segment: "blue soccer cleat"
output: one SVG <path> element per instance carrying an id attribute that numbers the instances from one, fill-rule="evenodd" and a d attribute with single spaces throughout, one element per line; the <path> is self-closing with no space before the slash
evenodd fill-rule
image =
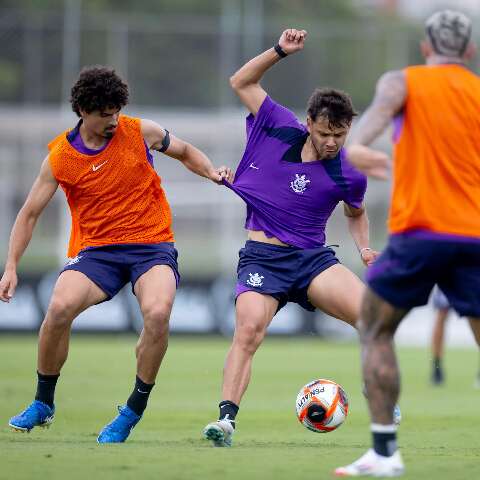
<path id="1" fill-rule="evenodd" d="M 131 431 L 139 421 L 142 418 L 134 412 L 126 405 L 122 406 L 118 406 L 119 415 L 111 422 L 105 426 L 98 436 L 97 441 L 99 443 L 123 443 L 128 437 Z"/>
<path id="2" fill-rule="evenodd" d="M 30 432 L 34 427 L 38 426 L 44 428 L 48 428 L 53 421 L 55 409 L 54 407 L 50 407 L 46 404 L 35 399 L 25 410 L 18 415 L 13 417 L 9 421 L 9 426 L 16 431 L 25 432 Z"/>

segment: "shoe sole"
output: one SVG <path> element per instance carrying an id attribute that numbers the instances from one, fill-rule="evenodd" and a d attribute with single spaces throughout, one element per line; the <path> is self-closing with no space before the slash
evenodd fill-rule
<path id="1" fill-rule="evenodd" d="M 214 447 L 228 447 L 232 446 L 225 442 L 225 432 L 219 426 L 215 425 L 210 425 L 205 428 L 203 432 L 204 438 L 212 442 Z"/>
<path id="2" fill-rule="evenodd" d="M 128 435 L 125 439 L 116 441 L 110 440 L 108 441 L 100 440 L 100 436 L 98 436 L 96 440 L 97 444 L 114 444 L 125 443 L 128 437 Z"/>
<path id="3" fill-rule="evenodd" d="M 384 474 L 375 474 L 375 472 L 367 473 L 357 473 L 353 474 L 342 471 L 339 472 L 334 470 L 333 475 L 336 477 L 353 477 L 368 476 L 378 478 L 391 478 L 403 476 L 405 472 L 405 469 L 395 469 L 388 474 L 382 473 Z"/>
<path id="4" fill-rule="evenodd" d="M 126 440 L 118 441 L 100 441 L 97 437 L 96 443 L 100 445 L 109 444 L 116 444 L 125 443 Z"/>
<path id="5" fill-rule="evenodd" d="M 19 426 L 9 423 L 9 427 L 15 432 L 26 433 L 30 433 L 31 430 L 36 427 L 39 427 L 43 429 L 49 429 L 51 424 L 53 423 L 54 418 L 53 416 L 51 417 L 47 417 L 43 423 L 30 428 L 19 427 Z"/>

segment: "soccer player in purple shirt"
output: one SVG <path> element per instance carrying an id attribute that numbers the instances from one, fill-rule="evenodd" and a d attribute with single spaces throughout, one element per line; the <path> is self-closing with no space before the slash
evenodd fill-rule
<path id="1" fill-rule="evenodd" d="M 283 32 L 277 45 L 251 60 L 233 75 L 230 84 L 250 113 L 247 119 L 247 145 L 242 159 L 237 169 L 233 183 L 224 180 L 225 184 L 241 197 L 247 205 L 246 227 L 249 238 L 239 255 L 236 309 L 236 328 L 232 345 L 226 359 L 219 420 L 205 426 L 204 436 L 218 447 L 230 446 L 241 399 L 249 383 L 253 356 L 264 338 L 267 328 L 277 311 L 290 301 L 295 302 L 311 312 L 317 308 L 354 326 L 359 314 L 364 285 L 357 276 L 339 262 L 331 248 L 325 246 L 325 226 L 337 204 L 343 202 L 349 229 L 365 265 L 371 264 L 378 254 L 369 247 L 369 230 L 367 214 L 363 202 L 367 184 L 365 176 L 353 167 L 343 146 L 355 113 L 349 96 L 341 91 L 330 89 L 316 89 L 308 102 L 306 125 L 302 124 L 291 111 L 273 101 L 259 83 L 265 72 L 285 56 L 302 50 L 307 33 L 303 30 L 290 29 Z M 384 155 L 365 147 L 355 153 L 360 164 L 364 160 L 361 156 Z"/>

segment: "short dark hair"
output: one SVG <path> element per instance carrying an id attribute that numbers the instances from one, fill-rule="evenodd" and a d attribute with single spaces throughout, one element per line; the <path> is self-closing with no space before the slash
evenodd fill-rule
<path id="1" fill-rule="evenodd" d="M 310 98 L 307 105 L 307 115 L 315 122 L 319 116 L 327 118 L 330 126 L 337 127 L 342 127 L 351 124 L 353 117 L 358 114 L 354 109 L 350 96 L 343 91 L 331 88 L 316 88 Z"/>
<path id="2" fill-rule="evenodd" d="M 113 68 L 97 65 L 83 68 L 78 79 L 72 88 L 70 101 L 74 112 L 80 117 L 80 110 L 90 113 L 94 111 L 104 111 L 109 108 L 116 108 L 120 109 L 128 103 L 129 94 L 127 84 L 118 76 Z"/>

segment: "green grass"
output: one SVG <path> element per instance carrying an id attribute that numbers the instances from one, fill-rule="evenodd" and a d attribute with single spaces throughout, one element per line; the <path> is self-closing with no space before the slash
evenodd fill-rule
<path id="1" fill-rule="evenodd" d="M 358 345 L 325 343 L 315 339 L 268 339 L 257 354 L 251 385 L 242 404 L 233 449 L 214 449 L 201 438 L 201 430 L 206 423 L 216 418 L 223 362 L 228 343 L 225 339 L 173 337 L 145 416 L 124 445 L 96 445 L 97 432 L 115 415 L 114 406 L 125 401 L 132 387 L 135 372 L 134 351 L 135 338 L 128 336 L 77 336 L 72 339 L 70 355 L 57 387 L 57 416 L 50 430 L 36 429 L 29 434 L 13 433 L 7 428 L 8 419 L 31 401 L 35 386 L 36 339 L 32 337 L 0 336 L 0 479 L 169 479 L 281 480 L 329 478 L 334 467 L 353 461 L 366 450 L 370 442 L 366 404 L 360 392 Z M 404 384 L 401 403 L 404 419 L 398 436 L 407 468 L 406 479 L 480 479 L 480 391 L 471 388 L 478 360 L 475 350 L 448 350 L 446 359 L 447 387 L 432 388 L 427 383 L 429 363 L 427 350 L 402 348 L 399 352 Z M 343 385 L 350 397 L 350 413 L 345 424 L 334 433 L 316 434 L 308 431 L 296 421 L 294 411 L 296 393 L 304 383 L 318 377 L 334 379 Z"/>

